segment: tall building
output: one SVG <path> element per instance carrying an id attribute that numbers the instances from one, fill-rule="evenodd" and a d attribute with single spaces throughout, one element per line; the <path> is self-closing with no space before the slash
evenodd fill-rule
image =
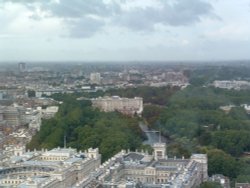
<path id="1" fill-rule="evenodd" d="M 18 70 L 20 73 L 25 72 L 26 68 L 26 63 L 22 62 L 21 61 L 18 65 Z"/>
<path id="2" fill-rule="evenodd" d="M 7 124 L 11 126 L 19 126 L 21 123 L 20 114 L 17 108 L 15 107 L 9 106 L 4 108 L 3 117 L 5 121 L 6 119 Z"/>
<path id="3" fill-rule="evenodd" d="M 100 109 L 100 110 L 105 112 L 118 111 L 124 114 L 131 115 L 137 114 L 139 115 L 142 113 L 143 109 L 143 99 L 139 97 L 131 98 L 121 98 L 117 96 L 112 96 L 114 97 L 102 97 L 91 99 L 92 105 L 92 106 Z"/>
<path id="4" fill-rule="evenodd" d="M 6 121 L 7 125 L 15 127 L 17 126 L 24 125 L 26 124 L 25 115 L 25 108 L 21 106 L 18 106 L 14 105 L 12 106 L 6 106 L 2 108 L 3 112 L 3 119 Z"/>

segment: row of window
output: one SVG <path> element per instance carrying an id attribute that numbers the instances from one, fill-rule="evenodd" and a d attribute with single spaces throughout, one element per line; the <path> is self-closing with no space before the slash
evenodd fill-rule
<path id="1" fill-rule="evenodd" d="M 132 170 L 127 172 L 130 174 L 141 175 L 155 175 L 155 171 L 151 170 L 146 170 L 144 174 L 144 171 L 140 171 Z M 156 175 L 161 176 L 167 176 L 170 174 L 168 173 L 160 172 L 156 172 Z"/>
<path id="2" fill-rule="evenodd" d="M 14 173 L 25 172 L 34 171 L 45 172 L 49 172 L 53 170 L 54 169 L 44 168 L 38 168 L 34 167 L 36 168 L 28 167 L 24 167 L 22 168 L 12 169 L 4 170 L 0 173 L 3 174 L 9 174 Z"/>
<path id="3" fill-rule="evenodd" d="M 49 160 L 56 161 L 65 160 L 68 158 L 66 157 L 41 157 L 41 160 Z"/>
<path id="4" fill-rule="evenodd" d="M 146 180 L 146 183 L 155 183 L 155 179 L 150 177 L 148 177 L 145 179 L 144 177 L 140 177 L 142 178 L 138 177 L 137 178 L 135 177 L 127 177 L 128 180 L 132 180 L 140 182 L 144 182 Z M 162 183 L 166 183 L 167 181 L 167 179 L 160 178 L 158 179 L 157 179 L 156 183 L 159 183 L 157 184 Z"/>

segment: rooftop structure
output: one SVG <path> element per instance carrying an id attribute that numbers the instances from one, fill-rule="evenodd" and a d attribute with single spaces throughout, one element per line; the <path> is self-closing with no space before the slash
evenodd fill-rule
<path id="1" fill-rule="evenodd" d="M 193 154 L 190 159 L 184 159 L 168 158 L 167 155 L 163 155 L 166 151 L 166 144 L 162 143 L 158 143 L 153 146 L 156 151 L 154 151 L 153 155 L 149 155 L 148 153 L 143 151 L 139 152 L 122 151 L 100 166 L 92 175 L 92 177 L 87 180 L 78 182 L 74 187 L 87 187 L 94 184 L 94 185 L 98 184 L 102 187 L 107 188 L 121 188 L 137 187 L 153 188 L 151 187 L 160 188 L 164 187 L 173 188 L 181 188 L 179 187 L 187 188 L 196 187 L 203 182 L 207 180 L 207 156 L 204 154 Z"/>
<path id="2" fill-rule="evenodd" d="M 93 149 L 91 148 L 84 152 L 77 152 L 76 149 L 68 148 L 55 148 L 51 150 L 45 150 L 37 151 L 35 150 L 31 152 L 30 151 L 26 152 L 24 147 L 15 147 L 13 153 L 13 157 L 5 158 L 0 169 L 0 187 L 13 187 L 22 188 L 26 187 L 33 188 L 41 188 L 58 187 L 63 188 L 70 187 L 78 181 L 78 180 L 83 179 L 89 176 L 91 172 L 98 168 L 100 166 L 101 158 L 98 149 Z"/>
<path id="3" fill-rule="evenodd" d="M 45 109 L 42 109 L 40 106 L 38 109 L 41 113 L 42 114 L 42 118 L 47 119 L 49 119 L 55 116 L 56 113 L 58 112 L 59 108 L 58 106 L 50 106 L 46 107 Z"/>
<path id="4" fill-rule="evenodd" d="M 98 108 L 103 111 L 105 112 L 118 111 L 124 114 L 132 115 L 136 114 L 140 115 L 142 113 L 143 109 L 143 99 L 139 97 L 131 98 L 121 98 L 118 96 L 114 96 L 110 97 L 102 97 L 91 99 L 92 103 L 92 106 Z"/>
<path id="5" fill-rule="evenodd" d="M 166 143 L 155 143 L 153 147 L 154 151 L 151 156 L 147 151 L 133 152 L 123 150 L 105 162 L 101 166 L 101 157 L 98 150 L 91 148 L 84 152 L 77 152 L 76 149 L 68 148 L 55 148 L 51 150 L 31 151 L 25 151 L 25 147 L 21 146 L 16 146 L 8 151 L 4 151 L 1 156 L 0 181 L 0 187 L 13 187 L 22 188 L 26 187 L 33 188 L 71 187 L 76 188 L 100 187 L 107 188 L 126 188 L 140 186 L 138 187 L 153 188 L 151 187 L 159 188 L 164 187 L 173 188 L 177 188 L 181 187 L 186 188 L 196 187 L 208 179 L 207 172 L 207 156 L 204 154 L 193 154 L 190 159 L 180 158 L 182 159 L 170 158 L 166 155 Z"/>

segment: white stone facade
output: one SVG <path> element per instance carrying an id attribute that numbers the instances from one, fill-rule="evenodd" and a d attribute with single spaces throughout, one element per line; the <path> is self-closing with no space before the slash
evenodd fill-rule
<path id="1" fill-rule="evenodd" d="M 250 82 L 246 81 L 228 80 L 215 80 L 212 85 L 215 87 L 225 89 L 234 89 L 238 90 L 245 89 L 249 89 L 250 87 Z"/>
<path id="2" fill-rule="evenodd" d="M 24 147 L 16 147 L 14 150 L 14 155 L 2 162 L 0 173 L 0 187 L 14 187 L 21 188 L 25 187 L 34 188 L 50 188 L 57 187 L 64 188 L 68 187 L 79 188 L 90 188 L 94 187 L 111 188 L 128 188 L 132 187 L 157 188 L 165 187 L 174 188 L 188 188 L 197 187 L 208 178 L 207 173 L 207 156 L 204 154 L 193 154 L 190 159 L 183 159 L 169 158 L 166 154 L 166 144 L 162 143 L 156 143 L 153 147 L 155 150 L 151 156 L 147 151 L 133 152 L 123 150 L 101 165 L 101 157 L 98 150 L 91 148 L 84 152 L 78 152 L 74 149 L 70 148 L 57 148 L 50 150 L 35 151 L 31 152 L 26 152 Z"/>
<path id="3" fill-rule="evenodd" d="M 77 185 L 73 187 L 91 187 L 91 185 L 98 185 L 104 188 L 130 188 L 134 187 L 153 188 L 151 187 L 158 188 L 166 187 L 171 188 L 188 188 L 197 187 L 203 182 L 207 180 L 207 156 L 204 154 L 193 154 L 190 159 L 184 159 L 168 158 L 167 155 L 162 156 L 162 154 L 166 153 L 166 145 L 163 143 L 156 143 L 153 148 L 158 150 L 151 155 L 146 152 L 130 152 L 122 151 L 103 164 L 100 168 L 96 170 L 92 177 L 92 178 L 77 184 Z"/>
<path id="4" fill-rule="evenodd" d="M 140 115 L 143 111 L 143 99 L 139 97 L 131 98 L 121 98 L 117 96 L 112 96 L 114 97 L 101 97 L 93 99 L 91 99 L 92 103 L 92 106 L 98 108 L 102 111 L 107 112 L 118 111 L 124 114 L 131 115 L 137 114 Z"/>
<path id="5" fill-rule="evenodd" d="M 0 187 L 15 187 L 20 188 L 24 187 L 35 188 L 52 188 L 56 187 L 65 188 L 71 187 L 75 184 L 80 180 L 87 178 L 90 174 L 92 172 L 100 166 L 101 161 L 101 157 L 98 149 L 93 149 L 91 148 L 87 151 L 83 153 L 81 152 L 77 152 L 76 149 L 68 148 L 56 148 L 48 151 L 46 150 L 29 152 L 25 152 L 24 148 L 22 147 L 16 149 L 14 152 L 15 155 L 6 160 L 2 165 L 0 171 Z"/>

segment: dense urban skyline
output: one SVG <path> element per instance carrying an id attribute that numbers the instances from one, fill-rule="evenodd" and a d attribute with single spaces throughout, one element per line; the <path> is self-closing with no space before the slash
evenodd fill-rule
<path id="1" fill-rule="evenodd" d="M 32 1 L 2 0 L 0 2 L 0 57 L 1 61 L 59 61 L 63 60 L 84 61 L 131 61 L 158 60 L 162 61 L 183 60 L 213 60 L 250 59 L 249 50 L 250 52 L 249 38 L 250 26 L 250 0 L 244 0 L 234 1 L 204 0 L 180 0 L 176 1 L 168 0 L 164 1 L 158 0 L 145 0 L 141 1 L 123 0 L 98 0 L 84 1 L 76 0 L 72 1 L 62 0 L 54 0 L 48 1 L 36 0 Z"/>

